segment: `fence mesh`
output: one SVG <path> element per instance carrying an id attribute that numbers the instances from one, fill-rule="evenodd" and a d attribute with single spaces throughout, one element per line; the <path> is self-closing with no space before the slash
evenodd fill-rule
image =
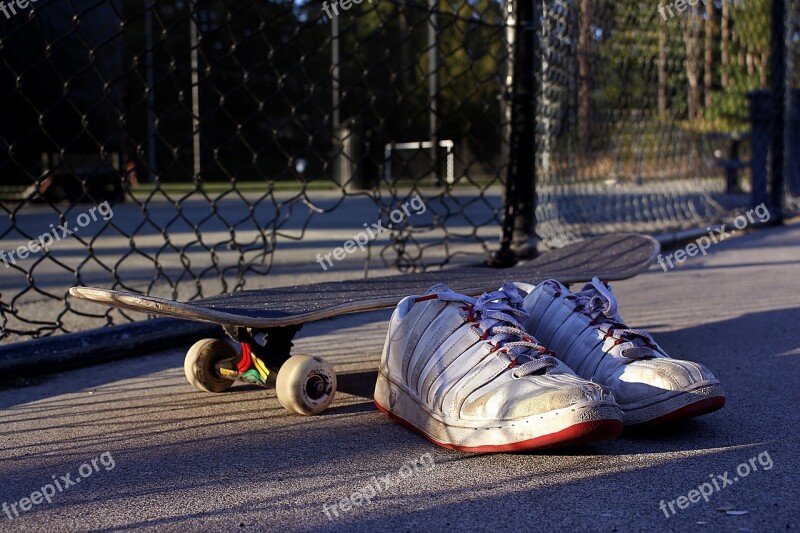
<path id="1" fill-rule="evenodd" d="M 750 205 L 750 121 L 748 93 L 770 87 L 771 0 L 706 2 L 684 3 L 681 8 L 670 2 L 564 0 L 544 2 L 540 34 L 542 59 L 538 71 L 540 83 L 537 159 L 539 201 L 537 215 L 539 233 L 546 241 L 557 243 L 580 236 L 624 230 L 655 231 L 725 219 L 731 210 Z"/>
<path id="2" fill-rule="evenodd" d="M 67 288 L 77 284 L 121 288 L 187 300 L 217 293 L 311 279 L 351 278 L 379 268 L 409 271 L 484 260 L 499 242 L 505 217 L 519 216 L 518 209 L 503 209 L 505 185 L 518 177 L 509 158 L 535 161 L 537 237 L 551 247 L 587 235 L 623 230 L 652 232 L 711 223 L 750 203 L 751 130 L 755 131 L 748 92 L 771 88 L 771 0 L 707 2 L 685 10 L 632 0 L 536 0 L 532 21 L 518 21 L 519 6 L 495 0 L 451 0 L 225 1 L 43 0 L 0 13 L 0 242 L 0 338 L 5 342 L 128 321 L 138 317 L 66 299 Z M 535 89 L 535 147 L 511 155 L 514 59 L 520 57 L 520 24 L 531 24 Z M 798 7 L 786 0 L 786 90 L 800 85 L 794 59 L 798 48 Z M 798 169 L 797 156 L 787 157 L 787 206 L 797 206 L 790 169 Z M 796 153 L 798 138 L 786 133 L 787 154 Z M 797 108 L 793 99 L 786 107 L 787 131 Z M 509 197 L 506 204 L 531 205 L 525 198 Z"/>

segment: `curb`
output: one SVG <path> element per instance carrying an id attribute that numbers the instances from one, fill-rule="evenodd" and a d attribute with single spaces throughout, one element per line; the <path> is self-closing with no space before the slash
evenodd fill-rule
<path id="1" fill-rule="evenodd" d="M 667 246 L 694 240 L 702 236 L 707 235 L 720 229 L 728 224 L 717 223 L 709 225 L 705 228 L 700 227 L 666 232 L 653 236 L 662 246 Z M 755 222 L 749 224 L 741 230 L 740 236 L 748 231 L 757 230 L 773 227 L 775 225 L 768 222 Z M 730 234 L 726 239 L 732 237 Z"/>
<path id="2" fill-rule="evenodd" d="M 204 337 L 225 337 L 221 326 L 209 323 L 202 323 L 172 318 L 157 318 L 132 323 L 98 329 L 43 338 L 0 346 L 0 385 L 12 384 L 15 380 L 134 356 L 153 351 L 154 346 L 163 349 L 184 345 Z"/>

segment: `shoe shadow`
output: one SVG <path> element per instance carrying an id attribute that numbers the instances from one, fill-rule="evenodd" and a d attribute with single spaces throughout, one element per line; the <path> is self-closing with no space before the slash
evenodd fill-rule
<path id="1" fill-rule="evenodd" d="M 373 371 L 365 371 L 342 374 L 337 375 L 337 390 L 352 395 L 371 400 L 372 401 L 375 389 L 375 385 L 377 380 L 377 370 Z"/>
<path id="2" fill-rule="evenodd" d="M 343 405 L 334 405 L 326 410 L 321 416 L 330 416 L 346 414 L 354 414 L 372 411 L 378 411 L 373 402 L 373 398 L 377 376 L 377 371 L 362 371 L 349 373 L 337 374 L 337 392 L 346 394 L 367 400 L 365 401 Z"/>
<path id="3" fill-rule="evenodd" d="M 626 428 L 615 447 L 620 446 L 627 454 L 634 445 L 638 452 L 653 452 L 746 446 L 758 443 L 795 438 L 790 429 L 800 423 L 800 412 L 787 406 L 797 405 L 800 395 L 797 387 L 787 385 L 787 376 L 796 376 L 800 370 L 800 331 L 795 327 L 800 321 L 800 307 L 743 314 L 737 317 L 667 332 L 654 334 L 655 339 L 672 357 L 695 361 L 706 365 L 721 382 L 727 401 L 722 409 L 704 416 L 657 426 Z"/>
<path id="4" fill-rule="evenodd" d="M 619 438 L 620 440 L 639 444 L 637 445 L 647 444 L 677 446 L 682 442 L 698 440 L 714 434 L 715 427 L 719 427 L 710 419 L 700 417 L 644 427 L 630 426 L 625 428 Z"/>

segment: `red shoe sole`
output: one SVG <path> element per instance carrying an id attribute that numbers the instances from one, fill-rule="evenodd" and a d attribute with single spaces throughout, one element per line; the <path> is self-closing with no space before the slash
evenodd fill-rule
<path id="1" fill-rule="evenodd" d="M 488 445 L 472 447 L 439 442 L 406 420 L 390 412 L 375 401 L 376 407 L 394 421 L 421 435 L 431 442 L 439 446 L 453 450 L 477 453 L 488 453 L 526 451 L 545 448 L 579 445 L 592 442 L 614 438 L 620 435 L 623 429 L 623 421 L 610 419 L 582 422 L 564 429 L 558 432 L 518 442 L 501 445 Z"/>
<path id="2" fill-rule="evenodd" d="M 717 396 L 709 398 L 703 399 L 685 406 L 655 419 L 640 423 L 631 425 L 630 427 L 644 427 L 665 424 L 703 415 L 719 410 L 725 405 L 727 399 L 723 396 Z"/>

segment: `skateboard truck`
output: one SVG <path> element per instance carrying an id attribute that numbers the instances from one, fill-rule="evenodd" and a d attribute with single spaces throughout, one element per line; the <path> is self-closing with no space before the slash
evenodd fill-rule
<path id="1" fill-rule="evenodd" d="M 336 376 L 332 366 L 322 358 L 301 355 L 291 356 L 292 340 L 302 325 L 274 328 L 257 328 L 224 326 L 226 334 L 241 345 L 241 352 L 225 340 L 205 339 L 197 342 L 187 353 L 184 364 L 185 373 L 190 383 L 197 388 L 209 392 L 224 392 L 236 381 L 242 381 L 266 388 L 270 370 L 277 372 L 276 389 L 278 400 L 287 410 L 306 415 L 319 414 L 329 406 L 333 399 L 337 387 Z M 263 335 L 263 342 L 257 339 Z"/>
<path id="2" fill-rule="evenodd" d="M 234 327 L 225 325 L 224 329 L 227 335 L 235 341 L 241 343 L 243 348 L 242 353 L 236 363 L 236 367 L 242 367 L 247 357 L 244 347 L 248 345 L 248 352 L 253 355 L 269 369 L 277 372 L 291 356 L 292 341 L 296 334 L 302 327 L 302 325 L 273 328 L 263 328 Z M 263 336 L 261 343 L 256 337 Z"/>
<path id="3" fill-rule="evenodd" d="M 263 387 L 267 387 L 267 381 L 270 371 L 278 372 L 283 365 L 291 356 L 292 340 L 303 325 L 277 328 L 258 328 L 236 327 L 225 325 L 224 330 L 229 337 L 241 345 L 241 350 L 237 357 L 230 359 L 225 359 L 215 364 L 215 368 L 219 375 L 226 378 L 249 383 Z"/>

